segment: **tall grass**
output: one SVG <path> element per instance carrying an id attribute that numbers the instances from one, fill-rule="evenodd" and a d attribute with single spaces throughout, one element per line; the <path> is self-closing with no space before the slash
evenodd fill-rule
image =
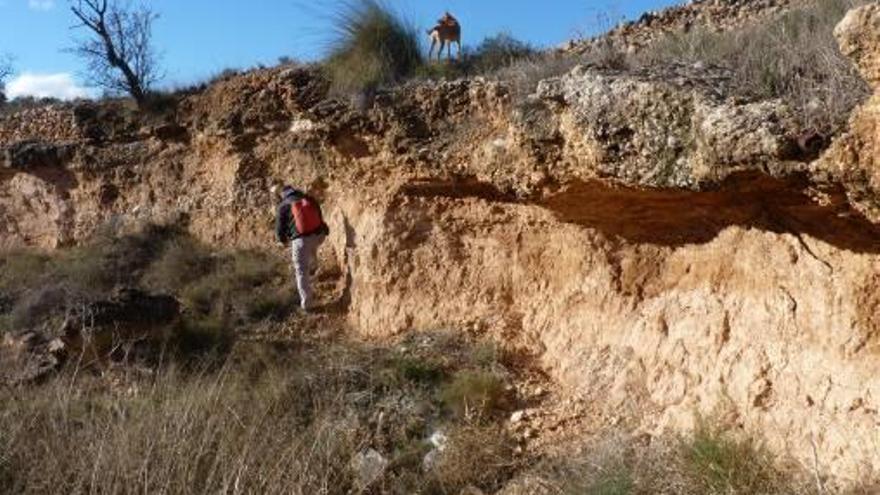
<path id="1" fill-rule="evenodd" d="M 391 375 L 401 372 L 385 358 L 391 350 L 336 343 L 310 347 L 239 343 L 218 370 L 213 359 L 198 366 L 165 365 L 146 375 L 120 370 L 110 379 L 71 370 L 40 386 L 17 389 L 0 389 L 0 492 L 21 494 L 76 493 L 304 494 L 392 493 L 457 494 L 470 485 L 493 492 L 512 476 L 519 464 L 510 439 L 499 424 L 473 424 L 444 418 L 429 386 Z M 360 487 L 354 458 L 367 449 L 375 449 L 389 461 L 387 469 L 368 487 Z M 426 440 L 436 428 L 441 428 L 450 440 L 427 471 L 422 458 L 432 447 Z"/>
<path id="2" fill-rule="evenodd" d="M 399 81 L 413 74 L 423 61 L 419 35 L 416 29 L 387 5 L 379 0 L 351 0 L 343 5 L 334 17 L 335 39 L 325 65 L 337 90 L 349 92 L 375 89 L 381 85 Z"/>
<path id="3" fill-rule="evenodd" d="M 353 484 L 347 461 L 363 440 L 363 424 L 346 417 L 346 409 L 331 389 L 322 398 L 333 406 L 327 409 L 316 396 L 312 402 L 322 404 L 309 411 L 300 411 L 298 393 L 308 393 L 290 379 L 263 378 L 253 382 L 227 368 L 219 373 L 188 377 L 172 370 L 160 374 L 154 382 L 134 385 L 137 389 L 121 395 L 110 392 L 96 393 L 77 387 L 69 387 L 66 380 L 59 380 L 47 387 L 27 393 L 27 401 L 6 396 L 0 411 L 2 459 L 0 463 L 0 485 L 6 493 L 299 493 L 341 493 Z"/>
<path id="4" fill-rule="evenodd" d="M 678 62 L 693 64 L 698 62 L 730 68 L 734 71 L 735 82 L 733 86 L 739 95 L 755 99 L 780 98 L 795 108 L 802 126 L 828 133 L 838 130 L 845 122 L 853 107 L 868 95 L 868 89 L 849 60 L 840 53 L 832 30 L 850 8 L 865 2 L 861 0 L 813 0 L 803 7 L 791 10 L 768 22 L 745 28 L 719 33 L 700 29 L 668 36 L 633 57 L 630 62 L 639 65 Z"/>

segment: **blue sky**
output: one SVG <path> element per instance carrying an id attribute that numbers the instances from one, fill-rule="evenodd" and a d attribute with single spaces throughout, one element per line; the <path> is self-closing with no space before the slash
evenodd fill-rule
<path id="1" fill-rule="evenodd" d="M 146 0 L 160 15 L 153 34 L 167 75 L 161 86 L 183 85 L 206 78 L 226 68 L 246 68 L 260 63 L 273 65 L 282 55 L 302 60 L 314 60 L 323 54 L 328 43 L 329 17 L 337 1 L 273 0 Z M 645 11 L 665 7 L 678 2 L 674 0 L 439 0 L 389 0 L 388 3 L 411 19 L 423 29 L 448 9 L 462 21 L 464 45 L 477 45 L 485 36 L 504 31 L 538 46 L 553 46 L 580 34 L 591 34 L 624 16 L 630 20 Z M 76 33 L 71 28 L 75 23 L 68 9 L 68 0 L 0 0 L 0 52 L 13 55 L 19 79 L 8 82 L 8 93 L 54 93 L 64 96 L 76 96 L 84 93 L 79 72 L 81 63 L 72 55 L 63 51 L 71 45 Z"/>

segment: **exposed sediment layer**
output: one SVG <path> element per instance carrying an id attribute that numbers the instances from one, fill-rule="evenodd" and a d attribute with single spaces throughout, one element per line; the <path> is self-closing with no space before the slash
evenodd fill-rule
<path id="1" fill-rule="evenodd" d="M 880 389 L 880 228 L 877 223 L 876 95 L 854 114 L 852 127 L 817 160 L 798 147 L 786 108 L 777 102 L 741 103 L 724 97 L 724 73 L 694 73 L 692 68 L 672 67 L 650 73 L 612 73 L 582 69 L 543 83 L 531 101 L 514 104 L 502 83 L 475 80 L 415 85 L 379 95 L 376 106 L 364 113 L 327 96 L 326 82 L 311 68 L 263 70 L 228 79 L 183 100 L 175 113 L 145 124 L 118 108 L 60 108 L 39 113 L 39 122 L 23 125 L 21 115 L 0 120 L 3 154 L 0 182 L 0 245 L 52 247 L 80 242 L 104 222 L 177 221 L 209 244 L 272 247 L 273 198 L 269 186 L 292 181 L 323 197 L 333 232 L 321 265 L 339 277 L 337 293 L 325 295 L 344 304 L 354 329 L 379 338 L 416 329 L 450 327 L 487 334 L 536 357 L 569 395 L 590 398 L 605 418 L 626 416 L 648 432 L 690 428 L 697 414 L 723 414 L 730 423 L 764 436 L 772 449 L 813 467 L 815 444 L 820 471 L 843 481 L 867 478 L 880 466 L 877 432 Z M 872 5 L 851 13 L 837 31 L 845 51 L 853 56 L 868 81 L 875 85 L 878 8 Z"/>

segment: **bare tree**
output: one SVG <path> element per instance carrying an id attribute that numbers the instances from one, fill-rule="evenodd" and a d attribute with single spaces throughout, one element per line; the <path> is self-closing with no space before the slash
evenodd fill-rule
<path id="1" fill-rule="evenodd" d="M 0 105 L 6 101 L 5 88 L 5 82 L 14 72 L 12 55 L 8 55 L 0 54 Z"/>
<path id="2" fill-rule="evenodd" d="M 87 76 L 92 84 L 110 91 L 128 93 L 141 106 L 145 102 L 148 89 L 161 78 L 154 49 L 152 45 L 152 24 L 159 16 L 144 5 L 133 6 L 125 1 L 107 0 L 71 0 L 71 10 L 82 24 L 76 27 L 87 28 L 91 32 L 89 37 L 80 41 L 73 51 L 86 61 L 88 68 Z"/>

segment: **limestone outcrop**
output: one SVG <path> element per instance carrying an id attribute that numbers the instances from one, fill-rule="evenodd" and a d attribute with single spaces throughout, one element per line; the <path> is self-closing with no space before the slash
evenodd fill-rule
<path id="1" fill-rule="evenodd" d="M 724 97 L 731 76 L 724 70 L 675 66 L 665 68 L 626 73 L 604 73 L 581 67 L 558 79 L 545 80 L 539 84 L 536 96 L 558 110 L 560 131 L 565 143 L 563 155 L 572 163 L 571 175 L 582 175 L 588 170 L 601 177 L 608 177 L 632 186 L 690 189 L 696 190 L 718 184 L 735 172 L 775 169 L 772 173 L 786 176 L 798 168 L 798 150 L 793 138 L 796 128 L 786 107 L 779 102 L 735 103 Z"/>
<path id="2" fill-rule="evenodd" d="M 880 5 L 873 3 L 851 11 L 834 30 L 842 51 L 852 59 L 860 73 L 871 86 L 874 93 L 869 100 L 856 110 L 850 121 L 849 130 L 836 141 L 821 161 L 818 168 L 825 170 L 847 183 L 850 199 L 862 213 L 875 222 L 880 221 L 880 165 L 878 161 L 880 147 Z"/>

